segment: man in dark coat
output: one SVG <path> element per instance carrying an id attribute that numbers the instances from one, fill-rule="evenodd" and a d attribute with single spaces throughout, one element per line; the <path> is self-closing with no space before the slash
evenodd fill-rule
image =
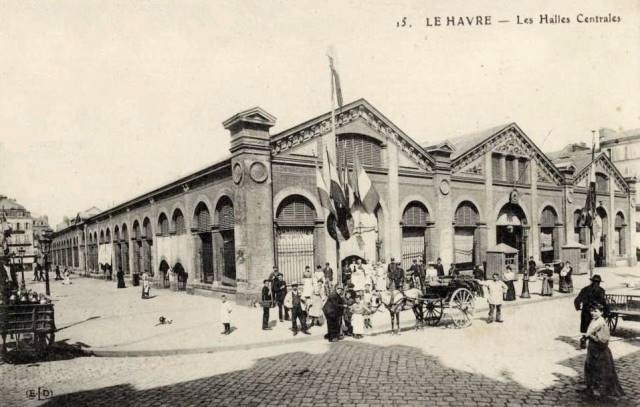
<path id="1" fill-rule="evenodd" d="M 437 271 L 437 275 L 438 277 L 442 277 L 445 275 L 444 270 L 444 268 L 441 261 L 441 257 L 440 259 L 438 256 L 436 265 L 435 267 Z"/>
<path id="2" fill-rule="evenodd" d="M 269 323 L 269 315 L 271 306 L 271 302 L 273 301 L 272 293 L 270 287 L 269 288 L 270 283 L 270 279 L 265 279 L 263 282 L 264 285 L 262 289 L 261 298 L 261 304 L 263 309 L 262 330 L 270 330 Z"/>
<path id="3" fill-rule="evenodd" d="M 580 341 L 580 347 L 584 349 L 586 346 L 586 341 L 587 339 L 585 335 L 592 318 L 590 311 L 594 304 L 599 304 L 604 307 L 605 315 L 607 310 L 606 307 L 605 290 L 599 285 L 602 281 L 600 275 L 596 274 L 591 279 L 591 285 L 582 288 L 580 292 L 574 301 L 575 310 L 581 310 L 581 318 L 580 331 L 583 335 Z"/>
<path id="4" fill-rule="evenodd" d="M 325 286 L 327 293 L 331 292 L 333 288 L 334 280 L 334 274 L 329 262 L 326 262 L 325 265 L 324 269 L 322 270 L 324 274 Z"/>
<path id="5" fill-rule="evenodd" d="M 344 301 L 342 297 L 342 287 L 337 285 L 335 292 L 330 293 L 323 307 L 323 311 L 327 322 L 327 330 L 328 332 L 326 337 L 330 342 L 334 342 L 338 340 L 340 336 L 340 321 L 342 317 L 344 309 Z"/>
<path id="6" fill-rule="evenodd" d="M 537 265 L 535 261 L 534 260 L 533 256 L 531 256 L 529 257 L 528 266 L 528 272 L 529 276 L 533 276 L 536 274 L 537 270 Z"/>
<path id="7" fill-rule="evenodd" d="M 272 282 L 272 298 L 275 300 L 278 307 L 278 311 L 279 321 L 283 323 L 283 315 L 285 320 L 290 320 L 289 313 L 289 309 L 284 306 L 284 300 L 286 296 L 287 292 L 286 282 L 282 278 L 282 274 L 276 273 Z M 283 313 L 283 307 L 284 309 L 284 316 Z"/>
<path id="8" fill-rule="evenodd" d="M 389 289 L 394 290 L 402 290 L 404 287 L 404 270 L 402 269 L 400 261 L 396 261 L 395 267 L 391 268 L 387 275 L 388 279 Z"/>

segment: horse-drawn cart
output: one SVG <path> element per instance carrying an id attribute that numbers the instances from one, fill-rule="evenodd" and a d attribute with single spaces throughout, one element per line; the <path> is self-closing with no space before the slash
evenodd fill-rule
<path id="1" fill-rule="evenodd" d="M 423 321 L 430 326 L 435 326 L 440 322 L 445 311 L 447 309 L 447 314 L 451 319 L 454 325 L 459 328 L 467 327 L 471 325 L 475 307 L 475 296 L 482 294 L 482 289 L 477 282 L 471 279 L 456 277 L 441 277 L 440 279 L 431 281 L 426 284 L 423 296 L 419 299 L 423 306 Z"/>
<path id="2" fill-rule="evenodd" d="M 4 358 L 7 351 L 7 336 L 15 338 L 15 349 L 20 351 L 21 347 L 40 352 L 46 351 L 47 348 L 54 343 L 56 329 L 55 324 L 53 304 L 30 304 L 11 305 L 0 305 L 0 335 L 2 338 L 2 353 Z"/>
<path id="3" fill-rule="evenodd" d="M 636 295 L 612 294 L 606 294 L 607 315 L 605 316 L 611 332 L 614 333 L 617 327 L 619 319 L 636 321 L 640 321 L 640 296 Z"/>

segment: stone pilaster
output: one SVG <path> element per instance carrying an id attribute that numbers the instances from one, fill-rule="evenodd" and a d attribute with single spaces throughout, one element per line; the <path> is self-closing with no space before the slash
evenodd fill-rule
<path id="1" fill-rule="evenodd" d="M 484 157 L 485 179 L 485 193 L 484 212 L 486 224 L 487 247 L 492 247 L 496 245 L 496 219 L 494 215 L 493 189 L 493 179 L 492 156 L 491 151 L 486 152 Z M 486 251 L 484 255 L 486 257 Z"/>
<path id="2" fill-rule="evenodd" d="M 537 180 L 538 166 L 536 161 L 533 158 L 530 163 L 531 191 L 530 215 L 531 219 L 529 220 L 530 228 L 529 238 L 530 242 L 530 249 L 529 256 L 533 256 L 537 264 L 541 263 L 540 254 L 540 237 L 538 209 L 538 197 Z"/>
<path id="3" fill-rule="evenodd" d="M 257 107 L 237 114 L 225 121 L 223 125 L 231 134 L 231 161 L 234 183 L 234 211 L 235 225 L 234 229 L 237 285 L 236 303 L 247 304 L 259 299 L 259 293 L 263 279 L 267 277 L 274 263 L 273 218 L 273 198 L 269 128 L 275 124 L 275 118 L 261 108 Z"/>
<path id="4" fill-rule="evenodd" d="M 438 252 L 444 266 L 448 268 L 454 260 L 454 239 L 453 216 L 452 201 L 450 189 L 451 183 L 451 167 L 450 150 L 444 149 L 436 149 L 431 151 L 436 161 L 434 181 L 434 185 L 437 189 L 436 193 L 437 197 L 434 217 L 438 244 Z"/>
<path id="5" fill-rule="evenodd" d="M 607 237 L 607 266 L 614 267 L 618 258 L 616 254 L 616 249 L 614 246 L 615 220 L 616 216 L 615 197 L 615 187 L 614 174 L 610 173 L 608 181 L 609 192 L 608 201 L 609 211 L 608 216 L 609 220 L 608 224 Z"/>
<path id="6" fill-rule="evenodd" d="M 625 237 L 626 241 L 626 250 L 628 260 L 630 266 L 636 266 L 637 264 L 636 250 L 635 243 L 638 239 L 636 229 L 636 198 L 636 178 L 627 178 L 626 180 L 630 188 L 629 196 L 627 201 L 628 205 L 628 211 L 627 232 Z"/>
<path id="7" fill-rule="evenodd" d="M 387 205 L 389 213 L 388 216 L 388 231 L 389 240 L 384 243 L 387 248 L 387 254 L 386 258 L 388 262 L 391 257 L 400 258 L 402 254 L 401 250 L 402 236 L 400 225 L 403 208 L 400 208 L 399 195 L 398 155 L 397 146 L 393 143 L 389 142 L 387 145 L 388 173 L 387 182 Z"/>

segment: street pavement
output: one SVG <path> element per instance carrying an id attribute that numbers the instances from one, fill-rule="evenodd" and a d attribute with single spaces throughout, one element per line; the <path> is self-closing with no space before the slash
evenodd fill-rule
<path id="1" fill-rule="evenodd" d="M 239 314 L 246 311 L 254 321 L 236 324 L 238 328 L 228 339 L 228 351 L 218 349 L 212 353 L 175 352 L 169 356 L 129 357 L 126 351 L 115 357 L 84 357 L 72 352 L 52 354 L 49 360 L 0 365 L 2 405 L 72 405 L 111 406 L 148 405 L 152 406 L 325 405 L 515 406 L 640 405 L 640 322 L 623 321 L 610 345 L 626 396 L 616 403 L 610 401 L 601 403 L 582 398 L 575 390 L 582 386 L 585 351 L 578 349 L 579 314 L 573 309 L 572 296 L 505 307 L 503 324 L 485 324 L 484 311 L 479 312 L 472 326 L 465 329 L 452 329 L 449 324 L 404 332 L 400 335 L 378 334 L 359 340 L 350 339 L 330 344 L 320 338 L 325 329 L 315 328 L 315 336 L 293 341 L 286 326 L 264 333 L 282 341 L 262 346 L 248 324 L 260 325 L 260 309 L 235 307 Z M 218 341 L 215 307 L 199 310 L 212 328 L 197 327 L 199 321 L 190 321 L 192 308 L 212 299 L 167 293 L 166 298 L 178 298 L 177 303 L 153 301 L 164 297 L 158 290 L 156 299 L 135 302 L 126 298 L 138 293 L 136 289 L 105 291 L 105 282 L 75 278 L 72 286 L 53 286 L 59 293 L 56 309 L 59 331 L 56 338 L 63 344 L 78 345 L 81 338 L 105 337 L 99 345 L 124 345 L 128 334 L 137 343 L 159 340 L 147 333 L 136 335 L 136 323 L 141 332 L 148 332 L 147 324 L 161 311 L 176 321 L 173 325 L 155 327 L 159 337 L 172 341 L 163 329 L 181 325 L 182 319 L 190 319 L 178 331 L 201 338 L 184 344 L 184 349 L 194 349 L 208 332 L 211 342 Z M 606 284 L 638 281 L 635 269 L 603 274 Z M 402 315 L 403 326 L 411 325 L 413 317 L 407 312 Z M 640 295 L 640 289 L 626 288 L 617 291 Z M 154 309 L 153 304 L 174 307 L 168 311 Z M 86 349 L 95 350 L 95 342 L 82 342 Z M 127 348 L 136 353 L 144 348 Z M 233 348 L 239 343 L 246 345 L 241 349 Z M 60 310 L 75 314 L 66 317 Z M 65 302 L 76 304 L 67 309 Z M 54 394 L 48 400 L 46 390 Z M 43 400 L 37 400 L 38 389 Z M 167 349 L 176 349 L 173 342 Z"/>

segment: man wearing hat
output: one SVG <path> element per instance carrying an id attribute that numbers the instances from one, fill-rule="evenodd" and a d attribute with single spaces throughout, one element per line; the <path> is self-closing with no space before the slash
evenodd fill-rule
<path id="1" fill-rule="evenodd" d="M 340 336 L 341 319 L 344 311 L 344 301 L 342 297 L 343 291 L 342 286 L 338 285 L 335 291 L 330 293 L 323 307 L 323 311 L 327 322 L 327 330 L 328 332 L 326 337 L 330 342 L 334 342 L 338 340 Z"/>
<path id="2" fill-rule="evenodd" d="M 582 349 L 586 348 L 586 334 L 588 326 L 592 319 L 590 311 L 593 305 L 598 304 L 605 307 L 605 315 L 606 313 L 606 307 L 605 290 L 600 285 L 602 280 L 599 274 L 595 274 L 591 279 L 591 284 L 583 288 L 575 299 L 574 302 L 575 309 L 581 311 L 581 318 L 580 331 L 583 335 L 580 341 L 580 346 Z"/>
<path id="3" fill-rule="evenodd" d="M 298 283 L 294 283 L 290 286 L 292 287 L 292 291 L 288 293 L 283 304 L 287 307 L 291 309 L 292 330 L 294 336 L 298 334 L 298 327 L 297 322 L 300 322 L 302 332 L 308 335 L 310 334 L 307 329 L 306 320 L 306 316 L 303 310 L 305 299 L 302 295 L 298 290 Z"/>
<path id="4" fill-rule="evenodd" d="M 390 290 L 402 290 L 404 287 L 404 271 L 401 266 L 401 261 L 399 260 L 395 262 L 395 267 L 391 268 L 391 263 L 390 266 L 390 270 L 388 274 L 388 284 Z"/>
<path id="5" fill-rule="evenodd" d="M 289 320 L 289 309 L 284 306 L 284 302 L 287 292 L 287 287 L 282 274 L 278 271 L 277 267 L 274 267 L 274 272 L 272 273 L 273 279 L 271 283 L 272 295 L 273 300 L 275 301 L 278 307 L 278 311 L 279 321 L 283 323 L 283 307 L 284 309 L 284 320 Z"/>
<path id="6" fill-rule="evenodd" d="M 270 287 L 270 279 L 266 279 L 262 281 L 264 285 L 262 289 L 261 298 L 261 303 L 263 310 L 262 330 L 270 330 L 269 323 L 269 317 L 270 309 L 272 305 L 273 299 L 272 293 Z"/>

